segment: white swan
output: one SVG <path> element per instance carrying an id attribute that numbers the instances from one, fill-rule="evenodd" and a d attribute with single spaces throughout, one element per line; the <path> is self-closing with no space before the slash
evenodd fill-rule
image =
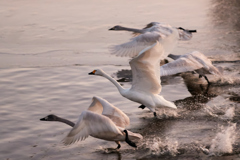
<path id="1" fill-rule="evenodd" d="M 192 37 L 192 32 L 196 32 L 196 30 L 188 30 L 184 29 L 181 27 L 177 28 L 170 26 L 170 25 L 157 22 L 150 22 L 146 27 L 142 29 L 138 29 L 123 27 L 118 25 L 111 28 L 108 30 L 125 31 L 129 31 L 133 32 L 137 36 L 131 39 L 129 42 L 118 45 L 116 45 L 110 48 L 110 52 L 118 56 L 125 56 L 134 57 L 142 50 L 158 41 L 163 45 L 164 51 L 165 51 L 163 56 L 162 54 L 162 59 L 166 58 L 169 53 L 173 50 L 179 40 L 190 40 Z"/>
<path id="2" fill-rule="evenodd" d="M 151 110 L 153 113 L 154 111 L 154 116 L 156 116 L 156 111 L 154 110 L 158 107 L 168 107 L 176 109 L 177 108 L 173 103 L 166 100 L 161 96 L 158 94 L 161 92 L 160 75 L 160 68 L 159 66 L 161 57 L 163 53 L 163 49 L 159 42 L 156 42 L 156 43 L 140 52 L 138 56 L 130 61 L 130 65 L 132 70 L 133 79 L 132 86 L 130 89 L 125 89 L 115 80 L 103 71 L 104 70 L 99 69 L 95 70 L 88 74 L 93 75 L 97 75 L 105 77 L 115 85 L 122 96 L 128 98 L 128 99 L 141 104 L 140 108 L 145 108 L 145 106 Z"/>
<path id="3" fill-rule="evenodd" d="M 171 62 L 163 65 L 160 68 L 160 75 L 163 76 L 171 75 L 184 72 L 190 71 L 194 71 L 199 74 L 199 78 L 204 77 L 208 83 L 209 85 L 210 83 L 207 77 L 206 78 L 206 74 L 212 74 L 221 76 L 222 74 L 220 70 L 219 72 L 220 67 L 219 69 L 212 65 L 212 62 L 202 53 L 198 51 L 193 51 L 193 52 L 183 55 L 176 55 L 170 54 L 167 56 L 175 60 Z"/>
<path id="4" fill-rule="evenodd" d="M 80 140 L 86 139 L 89 135 L 93 137 L 105 140 L 111 141 L 115 141 L 118 145 L 117 149 L 119 149 L 121 146 L 119 141 L 126 141 L 131 147 L 136 147 L 136 144 L 132 141 L 140 141 L 143 137 L 139 134 L 135 133 L 125 130 L 125 126 L 129 125 L 129 119 L 126 114 L 125 114 L 119 109 L 110 104 L 109 102 L 99 97 L 93 97 L 93 102 L 89 107 L 87 111 L 83 111 L 80 116 L 76 124 L 66 119 L 59 117 L 55 115 L 49 115 L 39 120 L 44 121 L 57 121 L 65 123 L 73 127 L 67 136 L 63 139 L 63 143 L 67 145 L 71 144 Z"/>

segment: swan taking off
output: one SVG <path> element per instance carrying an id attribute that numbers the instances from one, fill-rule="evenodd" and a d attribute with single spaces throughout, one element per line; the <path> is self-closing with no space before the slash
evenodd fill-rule
<path id="1" fill-rule="evenodd" d="M 190 40 L 192 37 L 192 32 L 196 32 L 196 30 L 188 30 L 184 29 L 181 27 L 176 28 L 171 26 L 170 25 L 157 22 L 150 22 L 146 27 L 142 29 L 138 29 L 123 27 L 118 25 L 111 28 L 108 30 L 123 31 L 128 31 L 133 32 L 133 34 L 137 36 L 133 38 L 129 41 L 129 42 L 118 45 L 116 45 L 110 48 L 110 52 L 118 56 L 126 56 L 133 57 L 137 56 L 138 53 L 145 48 L 153 44 L 157 41 L 162 44 L 162 45 L 164 49 L 164 54 L 162 55 L 162 59 L 166 58 L 169 53 L 173 50 L 179 40 Z"/>
<path id="2" fill-rule="evenodd" d="M 93 97 L 93 101 L 89 107 L 87 111 L 83 111 L 80 116 L 76 124 L 66 119 L 53 115 L 49 115 L 39 120 L 44 121 L 57 121 L 65 123 L 73 127 L 66 137 L 63 139 L 63 143 L 67 145 L 71 144 L 80 140 L 86 139 L 89 135 L 93 137 L 105 140 L 111 141 L 115 141 L 119 146 L 115 149 L 119 149 L 121 146 L 119 141 L 126 141 L 129 145 L 133 147 L 137 147 L 135 143 L 143 138 L 140 134 L 135 133 L 128 131 L 124 128 L 129 125 L 129 117 L 119 109 L 114 106 L 104 99 L 97 97 Z"/>
<path id="3" fill-rule="evenodd" d="M 175 60 L 171 62 L 163 65 L 160 68 L 160 75 L 163 76 L 171 75 L 183 72 L 192 71 L 194 71 L 199 74 L 199 78 L 204 77 L 208 83 L 209 85 L 210 83 L 207 77 L 206 78 L 206 74 L 212 74 L 221 76 L 222 74 L 219 70 L 219 69 L 212 65 L 212 63 L 205 55 L 200 52 L 196 51 L 193 51 L 193 52 L 183 55 L 176 55 L 170 54 L 167 56 Z"/>
<path id="4" fill-rule="evenodd" d="M 155 109 L 159 107 L 168 107 L 176 109 L 177 108 L 174 103 L 170 102 L 166 100 L 158 94 L 161 92 L 160 69 L 159 65 L 161 57 L 163 53 L 163 49 L 161 43 L 160 45 L 158 41 L 151 46 L 146 48 L 140 52 L 138 56 L 134 58 L 129 62 L 132 70 L 133 79 L 132 82 L 132 87 L 128 89 L 124 89 L 117 81 L 103 71 L 104 70 L 98 69 L 93 71 L 88 75 L 97 75 L 105 77 L 115 85 L 122 96 L 128 99 L 141 104 L 140 108 L 144 109 L 146 107 L 150 109 L 156 117 L 156 113 Z"/>

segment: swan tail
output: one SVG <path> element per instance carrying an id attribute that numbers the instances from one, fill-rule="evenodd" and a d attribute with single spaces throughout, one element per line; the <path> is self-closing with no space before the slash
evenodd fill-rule
<path id="1" fill-rule="evenodd" d="M 175 109 L 177 109 L 176 105 L 172 102 L 165 100 L 161 95 L 160 97 L 160 103 L 159 107 L 167 107 Z"/>

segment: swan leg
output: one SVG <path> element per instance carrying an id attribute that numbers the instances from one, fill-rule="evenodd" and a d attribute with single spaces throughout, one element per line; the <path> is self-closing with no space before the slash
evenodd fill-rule
<path id="1" fill-rule="evenodd" d="M 157 115 L 155 111 L 154 113 L 154 117 L 157 117 Z"/>
<path id="2" fill-rule="evenodd" d="M 121 147 L 121 146 L 119 141 L 116 141 L 114 142 L 118 145 L 116 149 L 120 149 Z"/>
<path id="3" fill-rule="evenodd" d="M 204 76 L 204 77 L 208 83 L 209 84 L 211 84 L 206 76 Z"/>
<path id="4" fill-rule="evenodd" d="M 142 105 L 137 108 L 141 108 L 143 109 L 147 106 Z"/>

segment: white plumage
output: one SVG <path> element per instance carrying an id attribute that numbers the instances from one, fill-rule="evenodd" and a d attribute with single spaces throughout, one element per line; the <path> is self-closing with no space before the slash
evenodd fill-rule
<path id="1" fill-rule="evenodd" d="M 151 110 L 154 114 L 155 116 L 155 109 L 159 107 L 168 107 L 176 109 L 176 107 L 173 103 L 166 100 L 161 96 L 159 94 L 161 91 L 160 72 L 160 68 L 159 66 L 161 57 L 163 54 L 163 50 L 162 45 L 160 45 L 158 41 L 151 46 L 146 48 L 140 52 L 138 56 L 130 61 L 130 65 L 132 69 L 132 73 L 133 77 L 132 87 L 128 89 L 124 89 L 119 83 L 103 71 L 104 70 L 98 69 L 88 74 L 90 74 L 102 76 L 106 78 L 114 84 L 118 89 L 121 95 L 133 101 L 141 104 L 145 106 Z"/>
<path id="2" fill-rule="evenodd" d="M 77 122 L 67 136 L 63 139 L 63 143 L 67 145 L 86 138 L 90 135 L 90 136 L 101 139 L 111 141 L 116 141 L 117 144 L 119 144 L 118 140 L 119 141 L 125 141 L 126 136 L 123 132 L 125 127 L 129 125 L 130 124 L 129 117 L 119 109 L 114 106 L 104 99 L 103 99 L 99 97 L 93 97 L 93 101 L 89 107 L 87 111 L 83 111 L 79 117 L 78 121 Z M 142 135 L 128 131 L 129 137 L 130 140 L 135 141 L 142 139 Z"/>
<path id="3" fill-rule="evenodd" d="M 117 127 L 111 119 L 105 116 L 89 111 L 83 111 L 79 117 L 79 118 L 77 122 L 73 128 L 69 133 L 63 140 L 63 143 L 67 145 L 71 144 L 77 141 L 86 139 L 89 135 L 96 138 L 107 140 L 120 141 L 124 141 L 125 137 L 118 127 Z"/>
<path id="4" fill-rule="evenodd" d="M 128 126 L 129 126 L 130 122 L 129 117 L 123 112 L 118 108 L 113 105 L 106 100 L 100 97 L 95 96 L 92 98 L 92 102 L 89 107 L 88 110 L 96 113 L 101 114 L 111 119 L 116 125 L 120 127 L 125 128 Z"/>
<path id="5" fill-rule="evenodd" d="M 176 60 L 169 63 L 165 64 L 160 67 L 160 75 L 163 76 L 171 75 L 175 74 L 189 71 L 193 71 L 197 72 L 200 76 L 204 76 L 207 81 L 209 82 L 205 75 L 206 74 L 212 74 L 221 76 L 222 75 L 218 68 L 212 65 L 212 63 L 205 55 L 200 52 L 196 51 L 193 51 L 193 52 L 183 55 L 171 55 L 171 54 L 168 56 Z"/>
<path id="6" fill-rule="evenodd" d="M 129 31 L 133 32 L 137 36 L 131 39 L 129 42 L 118 45 L 116 45 L 110 48 L 110 52 L 118 56 L 124 56 L 135 57 L 140 51 L 149 46 L 153 44 L 157 41 L 163 46 L 164 52 L 164 53 L 161 58 L 163 59 L 167 57 L 167 56 L 174 48 L 179 40 L 189 40 L 193 37 L 192 36 L 191 32 L 197 32 L 194 30 L 195 31 L 190 30 L 186 30 L 180 27 L 181 28 L 177 28 L 170 26 L 170 25 L 157 22 L 151 22 L 144 28 L 139 30 L 139 29 L 128 28 L 120 26 L 116 26 L 110 29 L 111 30 L 122 30 Z"/>

